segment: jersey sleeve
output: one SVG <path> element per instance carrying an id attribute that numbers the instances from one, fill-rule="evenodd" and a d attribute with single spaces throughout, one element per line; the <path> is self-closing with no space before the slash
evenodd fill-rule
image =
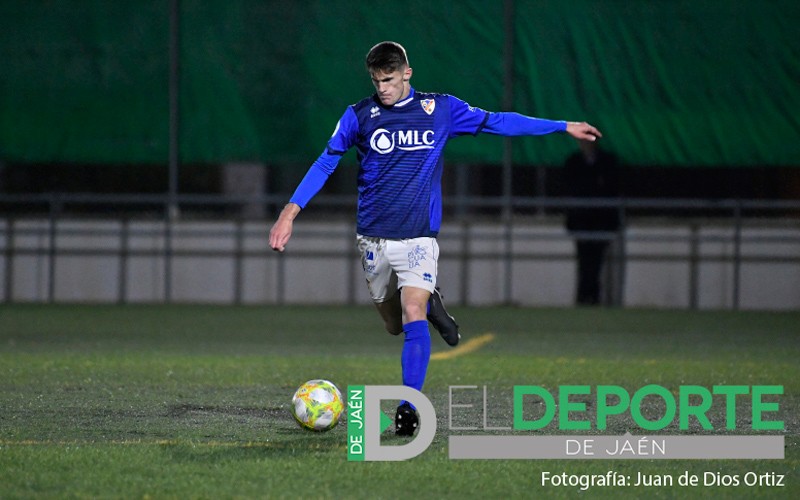
<path id="1" fill-rule="evenodd" d="M 448 95 L 447 97 L 449 102 L 451 122 L 450 137 L 469 134 L 475 135 L 481 132 L 485 125 L 490 113 L 482 109 L 471 106 L 462 100 Z"/>
<path id="2" fill-rule="evenodd" d="M 451 120 L 451 136 L 484 133 L 505 136 L 543 135 L 558 132 L 566 131 L 566 122 L 537 118 L 512 112 L 491 112 L 475 107 L 470 106 L 465 102 L 453 96 L 448 96 L 450 104 Z"/>
<path id="3" fill-rule="evenodd" d="M 351 105 L 345 112 L 338 122 L 326 148 L 313 163 L 289 200 L 304 209 L 308 203 L 322 188 L 336 168 L 342 157 L 355 142 L 358 129 L 357 117 Z"/>
<path id="4" fill-rule="evenodd" d="M 567 124 L 566 121 L 557 121 L 532 117 L 512 112 L 495 112 L 490 113 L 482 132 L 498 135 L 507 136 L 524 136 L 543 135 L 558 132 L 565 132 Z"/>
<path id="5" fill-rule="evenodd" d="M 356 113 L 352 106 L 348 106 L 343 115 L 337 123 L 336 128 L 328 142 L 328 151 L 342 155 L 345 153 L 356 143 L 359 125 Z"/>

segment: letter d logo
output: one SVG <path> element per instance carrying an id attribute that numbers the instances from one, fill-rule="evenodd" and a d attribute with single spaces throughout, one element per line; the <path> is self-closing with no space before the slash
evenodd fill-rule
<path id="1" fill-rule="evenodd" d="M 348 461 L 398 461 L 410 459 L 424 452 L 433 441 L 436 431 L 436 415 L 432 404 L 421 392 L 406 386 L 348 386 Z M 405 400 L 415 406 L 418 413 L 420 422 L 416 437 L 406 444 L 395 446 L 381 446 L 380 435 L 392 422 L 381 410 L 381 400 Z"/>

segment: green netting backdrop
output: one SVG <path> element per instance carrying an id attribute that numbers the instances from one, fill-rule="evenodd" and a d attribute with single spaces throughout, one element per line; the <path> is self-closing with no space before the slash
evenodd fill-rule
<path id="1" fill-rule="evenodd" d="M 513 37 L 513 110 L 536 116 L 560 119 L 585 119 L 603 128 L 607 143 L 630 164 L 700 166 L 800 166 L 800 1 L 741 2 L 724 0 L 624 1 L 569 0 L 513 1 L 513 33 L 504 29 L 504 2 L 480 0 L 330 1 L 182 0 L 181 4 L 181 159 L 186 162 L 256 161 L 274 165 L 309 162 L 321 151 L 345 106 L 371 93 L 370 82 L 363 68 L 363 56 L 372 44 L 385 39 L 399 40 L 409 51 L 416 89 L 451 93 L 488 110 L 501 110 L 504 89 L 503 62 L 506 37 Z M 165 163 L 168 156 L 168 79 L 169 1 L 33 0 L 0 3 L 0 160 L 22 162 Z M 559 165 L 574 146 L 566 137 L 514 139 L 515 163 Z M 500 163 L 503 140 L 493 137 L 453 140 L 447 152 L 450 161 Z"/>

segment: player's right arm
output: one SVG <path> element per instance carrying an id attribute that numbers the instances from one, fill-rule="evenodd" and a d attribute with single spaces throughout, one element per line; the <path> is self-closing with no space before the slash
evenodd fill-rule
<path id="1" fill-rule="evenodd" d="M 310 200 L 318 193 L 337 166 L 343 154 L 355 143 L 358 127 L 357 117 L 352 107 L 348 107 L 344 114 L 337 124 L 336 128 L 325 150 L 311 166 L 305 176 L 296 189 L 288 204 L 284 208 L 270 231 L 269 241 L 271 249 L 282 252 L 291 237 L 293 226 L 293 221 Z"/>
<path id="2" fill-rule="evenodd" d="M 290 202 L 282 210 L 277 220 L 271 228 L 269 236 L 269 243 L 271 248 L 282 253 L 292 234 L 294 220 L 301 210 L 299 205 Z"/>

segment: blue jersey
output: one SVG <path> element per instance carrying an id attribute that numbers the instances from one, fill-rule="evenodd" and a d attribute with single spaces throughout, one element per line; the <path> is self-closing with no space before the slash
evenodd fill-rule
<path id="1" fill-rule="evenodd" d="M 566 122 L 540 119 L 508 112 L 490 112 L 474 107 L 455 97 L 443 94 L 417 93 L 412 87 L 410 95 L 392 106 L 384 106 L 374 95 L 348 107 L 339 121 L 326 149 L 313 164 L 290 200 L 303 208 L 320 189 L 348 150 L 356 146 L 359 165 L 358 188 L 357 231 L 360 235 L 393 239 L 436 236 L 440 228 L 442 216 L 441 180 L 443 167 L 443 154 L 447 141 L 452 137 L 468 134 L 475 135 L 482 132 L 506 136 L 539 135 L 566 130 Z"/>

